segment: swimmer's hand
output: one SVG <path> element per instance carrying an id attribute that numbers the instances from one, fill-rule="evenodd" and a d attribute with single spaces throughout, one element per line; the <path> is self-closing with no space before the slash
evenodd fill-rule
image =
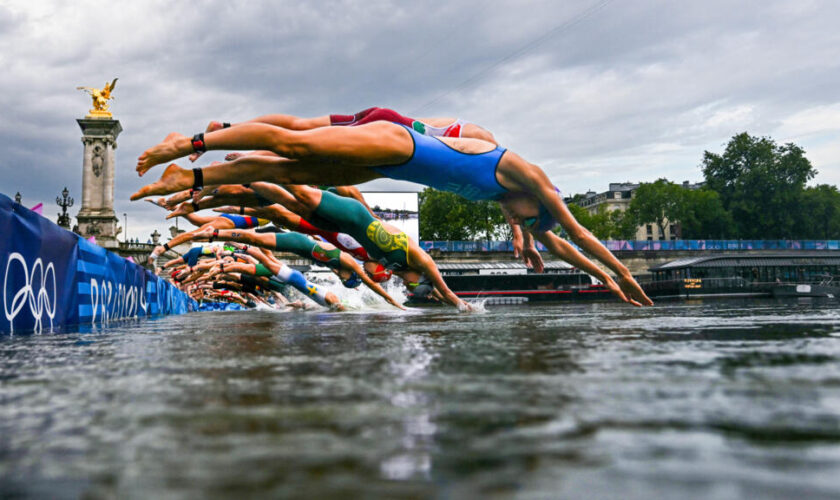
<path id="1" fill-rule="evenodd" d="M 626 297 L 626 301 L 637 306 L 652 306 L 653 302 L 645 293 L 639 284 L 630 275 L 625 277 L 620 277 L 618 283 L 622 291 Z"/>
<path id="2" fill-rule="evenodd" d="M 184 216 L 194 212 L 192 205 L 186 202 L 183 202 L 170 211 L 170 213 L 166 215 L 165 219 L 169 219 L 181 216 Z"/>
<path id="3" fill-rule="evenodd" d="M 624 293 L 619 285 L 616 281 L 610 278 L 604 282 L 604 286 L 608 288 L 611 292 L 624 302 L 630 303 L 634 305 L 640 306 L 640 304 L 632 302 Z"/>
<path id="4" fill-rule="evenodd" d="M 523 250 L 522 255 L 523 260 L 525 264 L 528 268 L 533 268 L 535 272 L 540 273 L 544 272 L 544 263 L 542 258 L 540 254 L 533 245 L 531 247 Z"/>
<path id="5" fill-rule="evenodd" d="M 459 301 L 457 307 L 460 313 L 461 312 L 473 312 L 474 310 L 471 305 L 464 301 Z"/>

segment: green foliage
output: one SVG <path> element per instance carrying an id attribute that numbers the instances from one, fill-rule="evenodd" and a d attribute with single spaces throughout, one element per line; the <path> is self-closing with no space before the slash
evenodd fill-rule
<path id="1" fill-rule="evenodd" d="M 822 184 L 812 187 L 808 187 L 802 192 L 800 200 L 799 223 L 800 237 L 806 239 L 840 239 L 840 193 L 836 186 Z"/>
<path id="2" fill-rule="evenodd" d="M 802 229 L 799 225 L 800 204 L 807 181 L 813 178 L 816 173 L 811 164 L 804 155 L 804 150 L 792 143 L 779 146 L 770 138 L 760 138 L 741 133 L 731 139 L 722 155 L 704 152 L 703 171 L 708 188 L 718 193 L 724 208 L 731 213 L 735 224 L 735 232 L 741 239 L 759 239 L 794 238 L 799 236 Z"/>
<path id="3" fill-rule="evenodd" d="M 572 202 L 568 206 L 568 207 L 577 221 L 591 232 L 599 239 L 632 239 L 636 233 L 636 228 L 632 220 L 627 219 L 622 211 L 617 210 L 613 211 L 609 211 L 605 205 L 599 205 L 593 215 L 589 211 Z M 565 236 L 565 232 L 558 228 L 556 232 Z"/>
<path id="4" fill-rule="evenodd" d="M 659 227 L 660 235 L 664 235 L 666 222 L 674 222 L 679 220 L 684 188 L 663 178 L 651 183 L 643 183 L 637 189 L 628 209 L 628 214 L 638 225 L 649 224 L 655 224 Z"/>
<path id="5" fill-rule="evenodd" d="M 679 222 L 681 229 L 681 239 L 726 239 L 734 236 L 732 215 L 724 209 L 719 195 L 714 191 L 705 188 L 694 190 L 683 188 L 682 199 L 679 208 L 675 214 L 675 220 Z"/>
<path id="6" fill-rule="evenodd" d="M 662 178 L 653 183 L 642 183 L 636 191 L 625 216 L 625 224 L 635 232 L 635 228 L 647 224 L 656 224 L 659 228 L 660 234 L 664 234 L 666 224 L 678 224 L 681 232 L 680 237 L 686 239 L 719 239 L 733 236 L 731 215 L 724 209 L 718 194 L 710 189 L 690 189 Z"/>
<path id="7" fill-rule="evenodd" d="M 503 238 L 510 239 L 510 233 L 498 204 L 491 201 L 471 201 L 449 192 L 439 191 L 432 188 L 427 188 L 419 194 L 419 231 L 421 240 L 493 240 Z"/>

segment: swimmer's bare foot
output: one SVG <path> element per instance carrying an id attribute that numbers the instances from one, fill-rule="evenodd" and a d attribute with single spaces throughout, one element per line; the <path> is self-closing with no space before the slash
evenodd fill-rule
<path id="1" fill-rule="evenodd" d="M 156 165 L 179 158 L 192 151 L 192 143 L 190 138 L 181 134 L 175 133 L 170 133 L 161 143 L 146 150 L 138 159 L 136 170 L 140 176 L 144 175 L 146 171 Z"/>
<path id="2" fill-rule="evenodd" d="M 191 187 L 194 181 L 193 171 L 180 168 L 177 164 L 172 163 L 168 166 L 159 180 L 142 188 L 131 196 L 132 201 L 154 195 L 164 195 L 179 191 Z"/>
<path id="3" fill-rule="evenodd" d="M 223 129 L 223 123 L 215 121 L 211 121 L 206 128 L 205 133 L 213 132 L 219 130 Z M 190 162 L 195 162 L 204 152 L 194 152 L 189 157 Z"/>

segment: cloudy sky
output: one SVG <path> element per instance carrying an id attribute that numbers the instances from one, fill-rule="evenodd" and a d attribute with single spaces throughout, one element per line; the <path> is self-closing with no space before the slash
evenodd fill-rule
<path id="1" fill-rule="evenodd" d="M 143 182 L 134 174 L 135 157 L 173 130 L 190 135 L 203 129 L 209 120 L 239 121 L 275 111 L 304 116 L 354 112 L 373 105 L 390 107 L 412 116 L 458 116 L 492 130 L 501 143 L 541 166 L 564 192 L 604 191 L 610 181 L 701 180 L 700 163 L 704 149 L 720 153 L 730 137 L 743 131 L 801 145 L 819 173 L 814 182 L 840 185 L 840 2 L 797 0 L 675 2 L 603 0 L 456 2 L 365 0 L 329 1 L 147 1 L 123 2 L 0 0 L 0 193 L 22 192 L 25 204 L 47 203 L 46 216 L 55 217 L 54 198 L 66 184 L 77 199 L 72 215 L 80 209 L 82 145 L 76 122 L 90 108 L 90 99 L 75 86 L 100 86 L 119 76 L 111 109 L 124 128 L 117 151 L 116 212 L 129 214 L 129 236 L 145 240 L 155 227 L 163 234 L 169 225 L 154 206 L 127 199 Z M 399 184 L 377 181 L 372 189 L 400 189 Z"/>

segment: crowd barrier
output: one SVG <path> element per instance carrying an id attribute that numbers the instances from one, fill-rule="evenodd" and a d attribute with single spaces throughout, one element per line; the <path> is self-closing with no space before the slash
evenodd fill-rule
<path id="1" fill-rule="evenodd" d="M 166 314 L 181 314 L 197 308 L 195 301 L 169 283 L 142 267 L 83 239 L 0 194 L 0 268 L 3 272 L 3 315 L 0 319 L 0 333 L 56 331 L 67 325 L 86 324 L 104 324 L 112 320 Z"/>
<path id="2" fill-rule="evenodd" d="M 425 251 L 435 250 L 443 252 L 513 252 L 513 244 L 509 241 L 434 241 L 424 240 L 419 243 Z M 539 242 L 535 241 L 536 247 L 539 251 L 543 252 L 547 249 Z"/>
<path id="3" fill-rule="evenodd" d="M 692 251 L 715 250 L 737 251 L 754 250 L 840 250 L 840 240 L 672 240 L 652 241 L 642 240 L 638 241 L 630 240 L 606 240 L 601 242 L 611 251 Z M 434 250 L 445 252 L 513 252 L 512 242 L 506 241 L 431 241 L 425 240 L 420 242 L 422 248 L 427 251 Z M 537 241 L 537 249 L 545 252 L 545 247 Z"/>

